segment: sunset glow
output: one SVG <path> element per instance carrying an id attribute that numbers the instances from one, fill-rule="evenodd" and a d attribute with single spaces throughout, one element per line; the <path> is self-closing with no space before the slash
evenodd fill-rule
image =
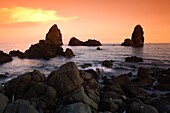
<path id="1" fill-rule="evenodd" d="M 76 37 L 83 41 L 90 39 L 95 39 L 101 41 L 101 43 L 122 43 L 125 38 L 131 38 L 131 35 L 136 24 L 140 24 L 144 30 L 145 43 L 170 43 L 170 32 L 169 34 L 170 24 L 169 22 L 170 18 L 170 0 L 144 0 L 140 1 L 132 0 L 77 0 L 50 0 L 50 2 L 47 0 L 39 1 L 41 0 L 23 0 L 25 1 L 17 0 L 3 0 L 0 4 L 0 43 L 35 43 L 40 39 L 44 39 L 45 35 L 53 24 L 57 24 L 62 34 L 64 43 L 67 44 L 71 37 Z"/>
<path id="2" fill-rule="evenodd" d="M 52 10 L 44 10 L 40 8 L 36 9 L 32 8 L 20 7 L 15 7 L 13 8 L 1 8 L 0 11 L 0 15 L 5 18 L 0 18 L 0 22 L 3 24 L 8 23 L 14 23 L 31 22 L 43 22 L 47 23 L 53 21 L 66 21 L 78 18 L 76 17 L 64 17 L 57 15 L 57 12 Z"/>

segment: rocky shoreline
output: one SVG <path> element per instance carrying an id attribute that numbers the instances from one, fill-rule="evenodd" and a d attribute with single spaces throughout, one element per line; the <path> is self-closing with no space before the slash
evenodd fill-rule
<path id="1" fill-rule="evenodd" d="M 133 75 L 130 73 L 125 74 L 115 77 L 107 78 L 107 76 L 101 76 L 100 73 L 93 70 L 79 70 L 77 66 L 74 62 L 69 62 L 59 67 L 59 69 L 52 72 L 46 77 L 44 74 L 37 70 L 35 70 L 32 72 L 27 72 L 15 78 L 0 86 L 0 113 L 110 113 L 108 112 L 117 113 L 164 113 L 170 111 L 169 107 L 170 103 L 170 96 L 168 92 L 160 95 L 155 93 L 154 91 L 170 91 L 170 69 L 164 70 L 150 70 L 146 68 L 139 68 L 137 75 Z M 112 61 L 105 61 L 101 64 L 110 67 Z M 132 76 L 136 76 L 132 80 Z"/>

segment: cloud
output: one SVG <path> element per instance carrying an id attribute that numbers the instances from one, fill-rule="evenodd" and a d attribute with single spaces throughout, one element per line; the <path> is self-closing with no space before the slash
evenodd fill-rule
<path id="1" fill-rule="evenodd" d="M 14 7 L 12 8 L 0 8 L 0 23 L 23 23 L 27 22 L 40 23 L 46 23 L 54 21 L 68 21 L 73 20 L 79 17 L 76 16 L 68 17 L 61 16 L 57 14 L 57 11 L 53 10 L 45 10 L 40 8 L 36 9 L 34 8 L 18 7 Z"/>

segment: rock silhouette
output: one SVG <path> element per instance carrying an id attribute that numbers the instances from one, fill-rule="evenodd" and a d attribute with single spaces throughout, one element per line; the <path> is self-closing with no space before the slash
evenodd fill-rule
<path id="1" fill-rule="evenodd" d="M 79 40 L 80 39 L 78 39 L 74 37 L 73 36 L 70 40 L 68 45 L 71 46 L 101 46 L 102 45 L 99 41 L 90 39 L 84 42 Z"/>
<path id="2" fill-rule="evenodd" d="M 144 43 L 144 35 L 143 37 L 144 33 L 143 28 L 142 29 L 141 25 L 136 25 L 132 34 L 131 39 L 128 38 L 124 40 L 124 42 L 120 45 L 123 46 L 129 46 L 138 47 L 142 47 Z"/>
<path id="3" fill-rule="evenodd" d="M 2 51 L 0 51 L 0 64 L 6 63 L 13 60 L 12 57 Z"/>

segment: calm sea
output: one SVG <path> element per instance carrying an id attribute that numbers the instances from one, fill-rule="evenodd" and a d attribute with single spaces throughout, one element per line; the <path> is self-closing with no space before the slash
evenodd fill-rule
<path id="1" fill-rule="evenodd" d="M 103 72 L 103 75 L 110 76 L 117 76 L 121 74 L 131 72 L 134 74 L 136 74 L 139 67 L 145 67 L 153 69 L 157 68 L 161 68 L 165 69 L 170 68 L 170 44 L 145 44 L 144 47 L 140 48 L 126 47 L 115 44 L 114 46 L 111 44 L 104 44 L 104 45 L 100 47 L 104 50 L 96 50 L 97 47 L 72 46 L 68 46 L 64 45 L 63 47 L 64 49 L 69 48 L 71 48 L 76 56 L 72 58 L 65 58 L 60 56 L 53 58 L 49 60 L 35 59 L 37 60 L 25 59 L 20 59 L 17 57 L 13 57 L 14 61 L 0 65 L 0 74 L 5 74 L 9 76 L 9 78 L 0 81 L 0 83 L 4 82 L 20 74 L 37 69 L 38 70 L 39 70 L 46 75 L 47 75 L 52 71 L 56 70 L 60 66 L 65 63 L 71 61 L 75 62 L 79 68 L 79 69 L 83 69 L 80 66 L 86 63 L 91 63 L 93 67 L 84 68 L 87 69 L 92 69 L 96 70 L 97 68 Z M 29 48 L 30 44 L 0 44 L 0 50 L 2 50 L 7 53 L 11 50 L 16 50 L 18 49 L 24 52 L 25 50 Z M 129 63 L 125 62 L 125 58 L 129 56 L 136 56 L 144 58 L 144 62 L 140 63 Z M 113 67 L 111 68 L 106 68 L 101 66 L 103 60 L 113 60 Z"/>

